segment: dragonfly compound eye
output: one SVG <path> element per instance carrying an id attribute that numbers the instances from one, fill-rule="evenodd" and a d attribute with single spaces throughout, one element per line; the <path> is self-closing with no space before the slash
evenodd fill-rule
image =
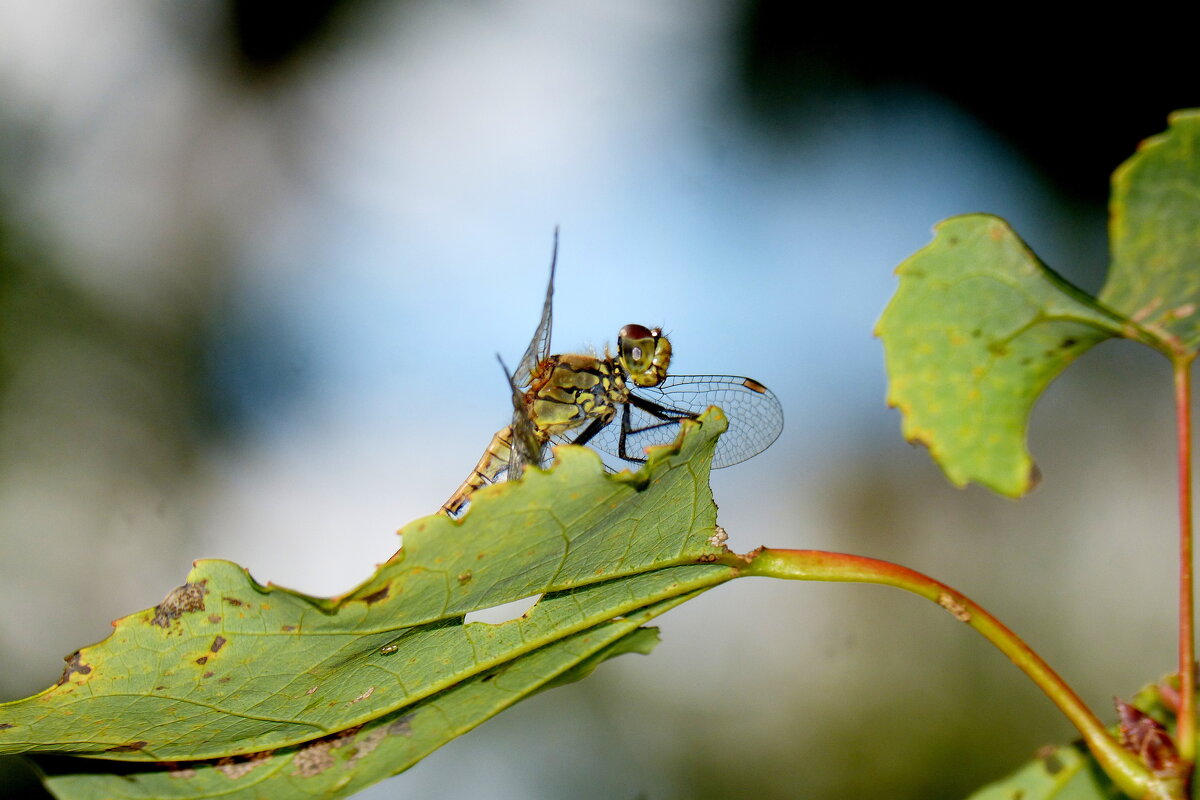
<path id="1" fill-rule="evenodd" d="M 665 379 L 670 360 L 671 346 L 658 328 L 652 330 L 640 325 L 632 324 L 622 328 L 618 336 L 618 357 L 621 365 L 636 385 L 649 387 L 658 385 Z"/>

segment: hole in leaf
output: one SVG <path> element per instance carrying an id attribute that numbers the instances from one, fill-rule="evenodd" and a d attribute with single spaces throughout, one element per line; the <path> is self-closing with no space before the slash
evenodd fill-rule
<path id="1" fill-rule="evenodd" d="M 528 597 L 495 606 L 470 612 L 465 615 L 465 623 L 482 622 L 490 624 L 499 624 L 520 618 L 534 606 L 541 597 L 541 594 Z"/>

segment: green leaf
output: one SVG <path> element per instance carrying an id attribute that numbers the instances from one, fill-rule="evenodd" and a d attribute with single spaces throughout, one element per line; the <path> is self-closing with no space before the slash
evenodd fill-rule
<path id="1" fill-rule="evenodd" d="M 1173 113 L 1168 131 L 1142 143 L 1138 152 L 1114 172 L 1110 214 L 1112 262 L 1109 276 L 1099 300 L 1140 324 L 1143 329 L 1162 341 L 1167 352 L 1194 354 L 1200 341 L 1200 225 L 1200 109 Z"/>
<path id="2" fill-rule="evenodd" d="M 1111 783 L 1082 746 L 1074 745 L 1048 749 L 1015 773 L 972 794 L 967 800 L 1118 800 L 1124 797 Z"/>
<path id="3" fill-rule="evenodd" d="M 439 516 L 418 520 L 402 530 L 403 548 L 368 581 L 342 598 L 322 599 L 255 583 L 242 568 L 224 561 L 204 561 L 159 606 L 121 619 L 111 637 L 70 657 L 62 681 L 38 695 L 0 706 L 0 752 L 56 752 L 140 762 L 214 759 L 301 746 L 413 709 L 465 682 L 517 665 L 548 647 L 654 606 L 689 596 L 736 576 L 736 569 L 713 562 L 728 553 L 715 540 L 715 510 L 706 478 L 716 440 L 727 424 L 715 408 L 686 427 L 679 444 L 653 450 L 644 470 L 609 476 L 594 453 L 583 448 L 561 448 L 555 469 L 531 471 L 522 481 L 482 489 L 462 521 Z M 464 613 L 544 593 L 526 616 L 501 625 L 462 622 Z M 530 690 L 572 671 L 579 676 L 595 665 L 595 649 L 566 664 L 556 659 Z"/>
<path id="4" fill-rule="evenodd" d="M 1174 358 L 1194 356 L 1200 336 L 1200 109 L 1174 113 L 1167 132 L 1144 142 L 1139 151 L 1114 173 L 1110 220 L 1112 266 L 1099 300 L 1074 287 L 1042 263 L 1001 219 L 985 215 L 957 216 L 938 225 L 934 241 L 899 266 L 900 287 L 878 323 L 890 379 L 888 401 L 902 411 L 905 438 L 926 444 L 951 481 L 959 487 L 974 480 L 1010 497 L 1031 490 L 1037 475 L 1026 446 L 1027 419 L 1040 393 L 1072 360 L 1103 339 L 1118 335 L 1148 344 Z"/>
<path id="5" fill-rule="evenodd" d="M 898 266 L 899 288 L 878 322 L 877 333 L 883 341 L 889 379 L 888 402 L 903 413 L 903 434 L 907 439 L 925 444 L 955 486 L 975 481 L 1006 495 L 1017 496 L 1033 488 L 1036 473 L 1025 443 L 1029 414 L 1041 391 L 1072 361 L 1099 341 L 1121 333 L 1121 321 L 1043 264 L 1001 218 L 978 214 L 952 218 L 937 225 L 933 242 Z"/>
<path id="6" fill-rule="evenodd" d="M 297 746 L 234 758 L 163 764 L 119 764 L 77 757 L 45 756 L 35 758 L 50 791 L 60 800 L 195 800 L 217 796 L 227 800 L 262 800 L 310 797 L 344 797 L 406 769 L 437 748 L 536 691 L 582 677 L 602 661 L 627 652 L 647 653 L 657 641 L 655 630 L 637 627 L 693 596 L 681 595 L 561 640 L 503 666 L 475 676 L 432 697 L 354 728 Z"/>

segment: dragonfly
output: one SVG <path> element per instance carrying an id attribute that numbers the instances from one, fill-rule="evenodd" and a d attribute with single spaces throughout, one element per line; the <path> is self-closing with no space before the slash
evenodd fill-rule
<path id="1" fill-rule="evenodd" d="M 513 422 L 496 433 L 470 474 L 441 508 L 441 513 L 456 518 L 463 513 L 473 493 L 484 486 L 518 478 L 527 466 L 544 466 L 550 444 L 590 445 L 632 466 L 646 462 L 646 448 L 674 442 L 682 421 L 697 418 L 709 405 L 722 407 L 730 427 L 718 441 L 712 466 L 717 469 L 740 463 L 762 452 L 777 439 L 783 428 L 783 409 L 777 397 L 763 384 L 751 378 L 722 375 L 669 375 L 672 346 L 660 329 L 631 323 L 619 330 L 615 355 L 550 354 L 552 304 L 558 244 L 556 229 L 548 284 L 541 318 L 526 352 L 512 373 L 504 369 L 512 394 Z"/>

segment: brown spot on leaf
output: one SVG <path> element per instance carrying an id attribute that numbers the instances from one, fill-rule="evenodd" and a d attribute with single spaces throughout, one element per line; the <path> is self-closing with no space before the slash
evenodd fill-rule
<path id="1" fill-rule="evenodd" d="M 293 758 L 293 764 L 296 769 L 295 774 L 304 777 L 313 777 L 320 774 L 334 765 L 334 758 L 330 752 L 331 744 L 328 740 L 317 740 L 307 744 L 297 751 Z"/>
<path id="2" fill-rule="evenodd" d="M 15 725 L 11 723 L 0 723 L 0 730 L 6 730 L 15 727 Z"/>
<path id="3" fill-rule="evenodd" d="M 202 656 L 196 659 L 195 663 L 199 665 L 205 665 L 208 660 L 208 655 Z"/>
<path id="4" fill-rule="evenodd" d="M 365 603 L 371 605 L 387 598 L 389 594 L 390 587 L 386 585 L 384 587 L 362 598 Z"/>
<path id="5" fill-rule="evenodd" d="M 176 762 L 160 762 L 160 766 L 164 768 L 168 777 L 175 779 L 188 779 L 193 778 L 197 775 L 197 771 L 193 768 L 189 766 L 181 766 Z"/>
<path id="6" fill-rule="evenodd" d="M 214 671 L 207 671 L 203 674 L 202 678 L 208 678 L 212 677 L 215 673 Z"/>
<path id="7" fill-rule="evenodd" d="M 232 677 L 227 675 L 223 677 L 218 680 L 219 683 L 226 683 L 230 681 Z"/>
<path id="8" fill-rule="evenodd" d="M 235 780 L 245 776 L 273 753 L 269 750 L 240 756 L 234 756 L 222 758 L 217 761 L 215 767 L 229 778 Z"/>
<path id="9" fill-rule="evenodd" d="M 284 632 L 291 632 L 295 630 L 297 626 L 289 625 L 283 625 L 280 629 Z"/>
<path id="10" fill-rule="evenodd" d="M 146 747 L 149 742 L 142 740 L 138 740 L 130 743 L 107 748 L 105 752 L 134 752 L 139 751 Z"/>
<path id="11" fill-rule="evenodd" d="M 411 726 L 412 715 L 408 714 L 389 724 L 386 730 L 388 735 L 398 735 L 407 737 L 412 735 L 412 724 Z"/>
<path id="12" fill-rule="evenodd" d="M 92 666 L 82 663 L 80 650 L 65 658 L 66 665 L 62 674 L 56 685 L 62 685 L 68 682 L 72 675 L 79 675 L 84 676 L 89 675 L 92 671 Z"/>
<path id="13" fill-rule="evenodd" d="M 208 617 L 208 621 L 213 624 L 219 624 L 221 621 L 221 617 L 216 614 L 210 614 Z"/>
<path id="14" fill-rule="evenodd" d="M 239 599 L 232 597 L 227 596 L 223 598 L 224 602 L 228 603 L 233 606 L 239 607 L 248 605 Z"/>
<path id="15" fill-rule="evenodd" d="M 360 724 L 340 731 L 327 737 L 332 747 L 339 748 L 350 742 L 357 734 L 363 726 Z"/>
<path id="16" fill-rule="evenodd" d="M 154 691 L 165 691 L 168 687 L 164 685 L 154 686 Z"/>
<path id="17" fill-rule="evenodd" d="M 206 580 L 195 583 L 187 583 L 172 590 L 155 609 L 155 614 L 150 623 L 165 628 L 185 613 L 204 610 L 204 596 L 207 592 Z"/>
<path id="18" fill-rule="evenodd" d="M 316 692 L 318 687 L 317 686 L 313 686 L 305 692 L 306 695 L 310 695 Z"/>
<path id="19" fill-rule="evenodd" d="M 372 686 L 367 689 L 361 694 L 357 697 L 350 701 L 350 705 L 367 699 L 372 695 L 375 690 L 375 686 Z"/>
<path id="20" fill-rule="evenodd" d="M 716 561 L 718 557 L 716 554 L 702 554 L 695 559 L 696 563 L 712 563 Z"/>
<path id="21" fill-rule="evenodd" d="M 473 571 L 467 570 L 457 576 L 457 580 L 460 585 L 468 583 L 473 577 Z"/>
<path id="22" fill-rule="evenodd" d="M 218 635 L 214 639 L 210 647 L 210 651 L 215 654 L 224 646 L 227 641 L 225 637 Z"/>
<path id="23" fill-rule="evenodd" d="M 348 765 L 352 765 L 358 760 L 368 755 L 375 750 L 378 746 L 386 737 L 387 731 L 381 728 L 376 728 L 364 736 L 358 741 L 354 750 L 348 761 Z"/>

